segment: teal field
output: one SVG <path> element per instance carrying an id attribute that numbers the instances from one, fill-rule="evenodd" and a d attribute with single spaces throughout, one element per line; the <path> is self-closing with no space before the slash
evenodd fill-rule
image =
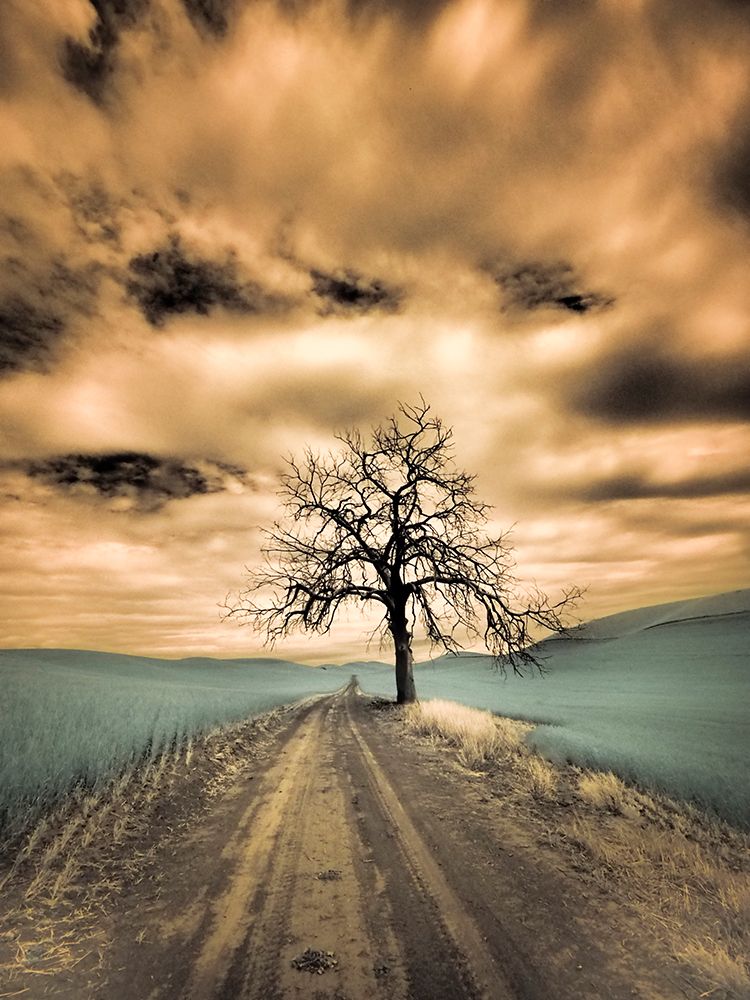
<path id="1" fill-rule="evenodd" d="M 537 724 L 529 740 L 546 757 L 615 772 L 624 778 L 682 799 L 693 800 L 733 822 L 750 827 L 750 590 L 717 599 L 629 612 L 586 625 L 572 638 L 549 641 L 541 647 L 546 673 L 521 677 L 500 674 L 487 656 L 443 657 L 416 667 L 417 692 L 422 699 L 444 698 Z M 393 683 L 390 670 L 365 664 L 357 669 L 361 685 L 366 691 L 390 693 Z"/>
<path id="2" fill-rule="evenodd" d="M 0 742 L 0 829 L 13 829 L 39 810 L 54 803 L 79 782 L 91 787 L 119 772 L 135 760 L 181 745 L 187 738 L 242 719 L 251 718 L 278 706 L 339 688 L 342 674 L 271 659 L 239 660 L 192 659 L 173 661 L 76 650 L 0 650 L 0 716 L 3 721 Z"/>
<path id="3" fill-rule="evenodd" d="M 545 757 L 618 773 L 623 778 L 681 799 L 692 800 L 739 825 L 750 825 L 750 590 L 703 601 L 641 609 L 588 624 L 566 639 L 555 639 L 542 645 L 546 673 L 521 678 L 500 673 L 484 655 L 447 656 L 415 666 L 415 680 L 419 697 L 447 699 L 537 724 L 528 739 Z M 12 830 L 80 784 L 95 786 L 138 760 L 181 746 L 189 737 L 343 686 L 355 673 L 364 692 L 394 697 L 393 666 L 368 661 L 318 669 L 276 659 L 223 660 L 204 658 L 171 661 L 76 650 L 0 650 L 0 827 Z"/>

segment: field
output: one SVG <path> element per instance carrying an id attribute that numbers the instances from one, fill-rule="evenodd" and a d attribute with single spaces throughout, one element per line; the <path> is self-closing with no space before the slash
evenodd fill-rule
<path id="1" fill-rule="evenodd" d="M 695 801 L 731 821 L 750 827 L 750 724 L 747 709 L 750 686 L 750 590 L 697 601 L 640 609 L 587 624 L 569 639 L 549 641 L 542 648 L 546 669 L 544 676 L 502 676 L 485 656 L 442 657 L 415 667 L 417 691 L 422 699 L 442 698 L 536 724 L 526 740 L 544 756 L 606 771 L 676 797 Z M 0 711 L 4 720 L 0 759 L 0 825 L 6 832 L 27 822 L 78 783 L 95 786 L 142 756 L 154 756 L 194 735 L 312 695 L 339 689 L 355 672 L 364 691 L 394 697 L 393 666 L 369 662 L 315 669 L 276 659 L 227 660 L 197 659 L 170 661 L 73 650 L 0 650 Z"/>
<path id="2" fill-rule="evenodd" d="M 0 829 L 7 833 L 25 824 L 79 783 L 93 787 L 125 768 L 133 759 L 156 755 L 185 741 L 188 737 L 240 719 L 252 718 L 274 707 L 338 688 L 342 682 L 340 672 L 308 668 L 279 660 L 226 660 L 194 659 L 171 661 L 74 650 L 0 650 L 0 716 L 4 720 L 0 758 Z"/>
<path id="3" fill-rule="evenodd" d="M 705 805 L 730 821 L 750 827 L 750 724 L 747 707 L 750 702 L 750 590 L 705 601 L 643 609 L 603 619 L 582 628 L 575 639 L 549 641 L 544 647 L 546 674 L 521 678 L 499 674 L 486 656 L 445 657 L 416 666 L 416 684 L 419 697 L 447 699 L 538 724 L 527 740 L 546 757 L 610 771 L 645 786 Z M 363 663 L 356 670 L 363 690 L 385 694 L 393 691 L 392 669 Z"/>

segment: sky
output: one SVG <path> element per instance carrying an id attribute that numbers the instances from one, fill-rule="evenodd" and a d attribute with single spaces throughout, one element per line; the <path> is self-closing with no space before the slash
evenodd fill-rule
<path id="1" fill-rule="evenodd" d="M 513 527 L 518 575 L 554 595 L 569 582 L 587 588 L 579 618 L 748 586 L 750 571 L 750 4 L 736 0 L 173 0 L 3 0 L 0 23 L 0 646 L 88 648 L 162 656 L 260 654 L 260 639 L 221 616 L 220 605 L 258 558 L 262 527 L 278 516 L 277 480 L 283 456 L 335 445 L 334 434 L 353 426 L 366 430 L 421 394 L 454 430 L 458 465 L 477 474 L 477 494 L 493 507 L 491 528 Z M 366 623 L 354 612 L 322 640 L 294 637 L 275 653 L 310 662 L 383 656 L 365 645 Z"/>

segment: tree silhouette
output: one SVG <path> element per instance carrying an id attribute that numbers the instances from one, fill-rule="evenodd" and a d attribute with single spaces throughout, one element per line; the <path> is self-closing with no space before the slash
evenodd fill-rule
<path id="1" fill-rule="evenodd" d="M 369 442 L 356 430 L 337 435 L 341 450 L 320 455 L 307 448 L 301 460 L 289 459 L 279 492 L 287 517 L 265 532 L 264 561 L 259 568 L 247 571 L 247 584 L 232 603 L 226 602 L 227 615 L 254 626 L 271 646 L 295 630 L 328 633 L 339 610 L 346 604 L 378 605 L 383 615 L 377 630 L 394 641 L 397 702 L 411 702 L 416 696 L 413 674 L 412 638 L 414 626 L 420 623 L 432 644 L 457 653 L 465 642 L 480 638 L 499 663 L 521 674 L 526 667 L 540 664 L 531 646 L 537 627 L 557 632 L 564 630 L 563 617 L 582 593 L 577 587 L 568 588 L 555 604 L 536 588 L 523 592 L 514 576 L 514 562 L 507 532 L 491 539 L 482 533 L 490 507 L 475 499 L 474 477 L 454 468 L 452 430 L 433 414 L 424 399 L 417 405 L 400 404 L 396 415 L 372 431 Z"/>

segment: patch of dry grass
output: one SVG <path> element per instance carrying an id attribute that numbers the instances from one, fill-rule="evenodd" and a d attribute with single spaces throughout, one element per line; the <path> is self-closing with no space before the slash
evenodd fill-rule
<path id="1" fill-rule="evenodd" d="M 474 769 L 480 767 L 491 759 L 517 751 L 529 726 L 509 719 L 499 719 L 488 712 L 464 706 L 447 700 L 436 699 L 409 705 L 405 713 L 406 724 L 412 729 L 435 740 L 446 741 L 457 749 L 459 758 L 465 766 Z"/>
<path id="2" fill-rule="evenodd" d="M 557 792 L 558 784 L 557 772 L 553 766 L 543 758 L 532 753 L 527 753 L 521 758 L 519 771 L 528 790 L 534 798 L 542 800 L 550 800 L 554 798 Z"/>
<path id="3" fill-rule="evenodd" d="M 578 784 L 578 793 L 581 799 L 595 808 L 605 810 L 617 814 L 622 814 L 627 800 L 627 789 L 623 781 L 612 772 L 586 772 L 580 778 Z"/>
<path id="4" fill-rule="evenodd" d="M 746 1000 L 750 995 L 747 960 L 740 956 L 731 954 L 723 943 L 707 937 L 703 942 L 689 942 L 680 952 L 681 956 L 700 973 L 700 997 L 712 997 L 721 1000 L 728 997 L 738 1000 Z"/>
<path id="5" fill-rule="evenodd" d="M 405 714 L 406 723 L 411 729 L 436 741 L 443 741 L 456 748 L 459 760 L 469 769 L 478 769 L 492 761 L 514 759 L 514 771 L 525 789 L 538 799 L 552 799 L 557 791 L 557 772 L 546 760 L 533 752 L 524 744 L 524 737 L 533 727 L 527 723 L 496 716 L 489 712 L 464 706 L 447 700 L 436 699 L 417 703 L 407 707 Z"/>
<path id="6" fill-rule="evenodd" d="M 750 997 L 750 836 L 688 806 L 623 785 L 620 793 L 618 814 L 611 814 L 608 822 L 602 822 L 602 809 L 612 809 L 606 801 L 596 797 L 593 806 L 599 814 L 576 810 L 570 819 L 559 828 L 564 839 L 579 856 L 585 870 L 602 889 L 611 891 L 613 886 L 626 887 L 629 905 L 646 919 L 657 923 L 683 961 L 693 969 L 699 995 L 712 996 L 720 1000 L 745 1000 Z"/>

